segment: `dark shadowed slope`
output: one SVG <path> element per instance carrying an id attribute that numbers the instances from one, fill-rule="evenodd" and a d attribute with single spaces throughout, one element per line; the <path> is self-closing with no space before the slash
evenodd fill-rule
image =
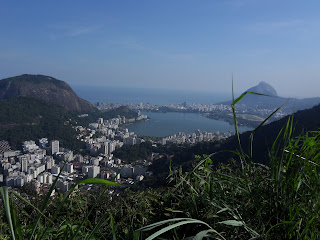
<path id="1" fill-rule="evenodd" d="M 268 153 L 271 148 L 274 141 L 281 130 L 286 124 L 289 117 L 293 117 L 294 133 L 295 136 L 307 131 L 318 130 L 320 127 L 320 104 L 310 109 L 302 110 L 297 112 L 292 116 L 288 116 L 284 118 L 261 127 L 262 128 L 258 129 L 254 136 L 253 147 L 253 160 L 256 162 L 264 163 L 268 164 Z M 248 152 L 249 146 L 249 140 L 251 132 L 246 132 L 240 135 L 242 147 L 245 152 Z M 238 143 L 235 137 L 228 140 L 223 146 L 223 150 L 228 150 L 238 148 Z"/>

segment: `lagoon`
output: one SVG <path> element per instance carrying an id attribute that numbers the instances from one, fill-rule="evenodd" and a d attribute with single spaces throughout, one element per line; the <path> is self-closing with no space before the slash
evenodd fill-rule
<path id="1" fill-rule="evenodd" d="M 126 126 L 130 131 L 134 132 L 138 135 L 145 136 L 161 137 L 165 137 L 171 135 L 179 133 L 177 132 L 193 133 L 196 129 L 200 129 L 201 131 L 214 132 L 220 131 L 221 132 L 234 131 L 234 126 L 227 122 L 218 120 L 210 119 L 205 117 L 200 114 L 196 113 L 166 112 L 168 113 L 150 112 L 142 112 L 142 114 L 147 115 L 150 119 L 150 120 L 139 122 L 134 123 Z M 242 132 L 253 130 L 249 127 L 239 127 L 239 131 Z"/>

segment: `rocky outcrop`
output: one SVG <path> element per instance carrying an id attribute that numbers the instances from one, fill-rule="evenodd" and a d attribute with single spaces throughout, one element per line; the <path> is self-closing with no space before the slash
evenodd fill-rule
<path id="1" fill-rule="evenodd" d="M 257 85 L 247 90 L 247 91 L 252 92 L 263 94 L 271 96 L 278 96 L 278 95 L 275 89 L 270 85 L 262 81 L 263 82 L 261 82 Z"/>

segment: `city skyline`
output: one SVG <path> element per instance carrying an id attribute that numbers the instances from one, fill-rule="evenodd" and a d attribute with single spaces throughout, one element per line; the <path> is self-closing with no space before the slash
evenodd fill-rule
<path id="1" fill-rule="evenodd" d="M 320 35 L 320 18 L 317 13 L 320 5 L 317 1 L 291 1 L 229 0 L 227 1 L 204 1 L 200 3 L 195 1 L 163 1 L 159 2 L 141 1 L 113 1 L 89 3 L 85 1 L 53 2 L 32 1 L 28 2 L 11 1 L 0 3 L 2 37 L 0 41 L 0 60 L 2 67 L 0 79 L 28 73 L 48 75 L 67 82 L 71 85 L 85 85 L 147 88 L 180 89 L 203 91 L 230 92 L 233 73 L 235 89 L 241 92 L 263 81 L 273 86 L 281 96 L 302 97 L 319 97 L 317 90 L 320 86 L 319 75 L 317 69 L 320 62 L 317 48 Z"/>

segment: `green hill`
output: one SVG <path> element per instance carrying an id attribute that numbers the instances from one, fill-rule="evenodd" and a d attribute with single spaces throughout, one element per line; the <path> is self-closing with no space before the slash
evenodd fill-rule
<path id="1" fill-rule="evenodd" d="M 72 149 L 84 148 L 83 143 L 75 139 L 76 131 L 71 126 L 78 118 L 76 114 L 67 110 L 60 106 L 51 103 L 28 97 L 19 97 L 17 98 L 12 98 L 4 100 L 0 100 L 0 139 L 8 140 L 13 149 L 20 149 L 22 141 L 29 140 L 37 140 L 40 138 L 46 137 L 49 139 L 58 139 L 61 143 L 62 146 Z"/>
<path id="2" fill-rule="evenodd" d="M 37 140 L 40 138 L 46 137 L 49 139 L 56 139 L 60 141 L 62 146 L 74 150 L 84 149 L 84 144 L 75 138 L 77 132 L 71 127 L 77 125 L 87 126 L 91 122 L 96 122 L 98 118 L 110 119 L 119 115 L 124 116 L 129 118 L 137 116 L 137 113 L 125 107 L 122 107 L 105 112 L 99 111 L 92 112 L 88 114 L 88 117 L 80 118 L 78 116 L 74 111 L 70 111 L 61 106 L 52 103 L 29 97 L 19 97 L 15 98 L 0 100 L 0 140 L 7 140 L 13 149 L 20 149 L 22 141 L 29 140 Z"/>
<path id="3" fill-rule="evenodd" d="M 79 97 L 66 82 L 56 79 L 52 77 L 41 75 L 37 75 L 26 74 L 1 80 L 0 81 L 0 99 L 7 99 L 21 96 L 28 97 L 32 97 L 49 102 L 59 105 L 69 110 L 80 112 L 93 112 L 97 110 L 93 105 Z"/>

